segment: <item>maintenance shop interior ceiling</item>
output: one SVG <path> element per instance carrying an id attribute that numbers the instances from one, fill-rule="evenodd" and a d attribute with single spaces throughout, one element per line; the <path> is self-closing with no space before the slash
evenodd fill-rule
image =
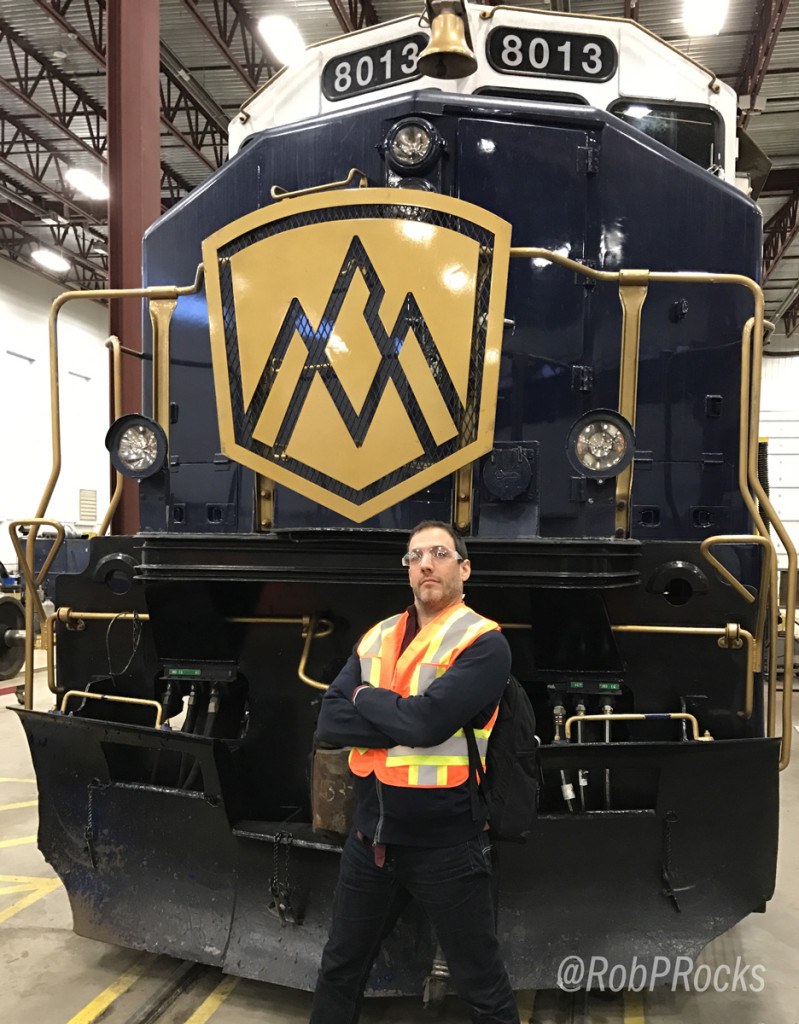
<path id="1" fill-rule="evenodd" d="M 63 181 L 65 169 L 74 165 L 105 176 L 105 0 L 3 0 L 0 20 L 0 256 L 32 268 L 30 253 L 38 243 L 57 247 L 71 260 L 70 272 L 53 278 L 69 287 L 103 286 L 107 267 L 107 210 L 106 203 L 84 199 Z M 163 202 L 165 208 L 202 182 L 224 158 L 227 124 L 245 99 L 278 68 L 257 32 L 257 21 L 265 14 L 281 13 L 293 18 L 308 44 L 336 36 L 347 29 L 421 12 L 422 0 L 161 0 L 161 47 Z M 761 198 L 767 242 L 766 313 L 773 319 L 787 313 L 788 334 L 799 320 L 799 0 L 731 0 L 725 25 L 718 36 L 689 39 L 681 23 L 682 0 L 520 0 L 517 6 L 614 17 L 633 16 L 643 25 L 707 66 L 747 99 L 740 114 L 741 123 L 774 164 Z M 781 323 L 773 345 L 794 348 L 796 343 L 785 341 Z"/>

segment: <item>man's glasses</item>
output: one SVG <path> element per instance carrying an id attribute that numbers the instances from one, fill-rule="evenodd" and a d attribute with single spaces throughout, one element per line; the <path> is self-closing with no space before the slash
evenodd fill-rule
<path id="1" fill-rule="evenodd" d="M 412 565 L 418 565 L 425 555 L 429 553 L 433 560 L 439 562 L 445 562 L 454 557 L 458 562 L 463 560 L 457 553 L 449 548 L 442 545 L 436 545 L 431 547 L 421 548 L 415 548 L 408 551 L 402 558 L 402 565 L 408 567 Z"/>

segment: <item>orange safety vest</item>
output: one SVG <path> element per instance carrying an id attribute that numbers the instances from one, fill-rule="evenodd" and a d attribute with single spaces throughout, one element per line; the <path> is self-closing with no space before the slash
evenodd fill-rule
<path id="1" fill-rule="evenodd" d="M 357 648 L 363 683 L 390 689 L 404 697 L 422 694 L 434 680 L 444 673 L 460 654 L 480 636 L 500 628 L 498 624 L 475 613 L 461 601 L 446 609 L 419 631 L 400 655 L 400 649 L 406 630 L 408 611 L 384 620 L 365 633 Z M 464 731 L 462 727 L 441 744 L 429 748 L 397 746 L 387 749 L 353 748 L 348 762 L 354 774 L 364 777 L 373 772 L 380 781 L 393 786 L 429 788 L 458 786 L 467 781 L 469 774 L 468 751 Z M 478 750 L 484 766 L 488 740 L 497 715 L 496 709 L 485 727 L 475 731 Z"/>

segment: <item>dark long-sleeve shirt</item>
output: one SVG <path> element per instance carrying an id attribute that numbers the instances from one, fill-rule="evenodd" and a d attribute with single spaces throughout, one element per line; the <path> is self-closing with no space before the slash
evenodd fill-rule
<path id="1" fill-rule="evenodd" d="M 391 690 L 369 686 L 359 692 L 353 705 L 352 694 L 361 683 L 360 661 L 355 651 L 324 696 L 317 728 L 320 740 L 334 745 L 386 748 L 396 745 L 427 747 L 441 743 L 466 724 L 481 728 L 489 720 L 501 697 L 510 672 L 511 658 L 507 642 L 499 631 L 494 631 L 481 635 L 420 695 L 403 697 Z M 382 783 L 372 774 L 364 778 L 354 777 L 354 789 L 358 804 L 354 823 L 362 833 L 378 842 L 425 846 L 448 846 L 471 838 L 484 828 L 484 819 L 474 820 L 469 783 L 450 788 L 397 787 Z"/>

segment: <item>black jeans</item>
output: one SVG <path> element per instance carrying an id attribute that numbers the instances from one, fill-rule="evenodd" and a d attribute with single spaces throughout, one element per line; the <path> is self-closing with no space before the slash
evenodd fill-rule
<path id="1" fill-rule="evenodd" d="M 311 1024 L 355 1024 L 359 1018 L 364 988 L 381 943 L 411 899 L 416 899 L 429 917 L 447 961 L 452 982 L 457 994 L 469 1004 L 472 1020 L 481 1024 L 520 1024 L 516 1003 L 498 948 L 490 883 L 491 878 L 490 843 L 487 833 L 453 847 L 429 848 L 389 845 L 385 865 L 377 868 L 371 851 L 352 831 L 344 846 L 329 938 L 324 951 L 311 1014 Z"/>

